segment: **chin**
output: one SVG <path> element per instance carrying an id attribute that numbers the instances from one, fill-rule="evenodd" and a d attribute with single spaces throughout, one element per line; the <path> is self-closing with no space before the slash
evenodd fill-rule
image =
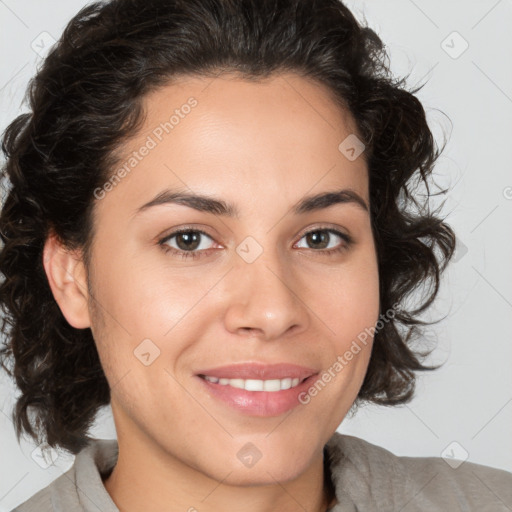
<path id="1" fill-rule="evenodd" d="M 224 479 L 225 475 L 219 478 L 225 484 L 240 487 L 249 487 L 256 486 L 275 485 L 276 482 L 285 483 L 296 479 L 301 473 L 304 468 L 292 467 L 283 467 L 270 464 L 265 466 L 261 465 L 258 469 L 255 467 L 249 469 L 239 468 L 232 472 L 228 477 Z"/>
<path id="2" fill-rule="evenodd" d="M 235 464 L 230 467 L 227 465 L 223 467 L 223 474 L 219 477 L 225 483 L 229 485 L 240 486 L 250 486 L 273 485 L 278 481 L 284 483 L 295 479 L 306 470 L 312 461 L 308 459 L 298 458 L 292 458 L 289 453 L 282 453 L 278 458 L 270 452 L 267 456 L 262 454 L 260 460 L 250 462 L 250 460 L 244 468 L 244 463 L 237 460 Z M 227 478 L 223 480 L 230 471 L 231 472 Z"/>

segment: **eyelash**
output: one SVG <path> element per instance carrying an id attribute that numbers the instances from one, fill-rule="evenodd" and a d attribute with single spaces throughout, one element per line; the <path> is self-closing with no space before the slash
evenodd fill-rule
<path id="1" fill-rule="evenodd" d="M 173 232 L 165 237 L 159 240 L 158 243 L 162 248 L 165 253 L 170 253 L 183 259 L 198 259 L 205 255 L 205 253 L 209 253 L 209 250 L 193 251 L 182 251 L 168 246 L 165 243 L 174 237 L 182 233 L 198 233 L 207 237 L 213 240 L 212 237 L 205 232 L 199 229 L 183 228 Z M 309 249 L 315 252 L 318 252 L 327 257 L 336 255 L 350 248 L 353 242 L 352 237 L 335 229 L 329 228 L 317 228 L 303 234 L 299 240 L 312 233 L 325 232 L 334 234 L 340 237 L 345 243 L 336 248 L 319 250 Z"/>

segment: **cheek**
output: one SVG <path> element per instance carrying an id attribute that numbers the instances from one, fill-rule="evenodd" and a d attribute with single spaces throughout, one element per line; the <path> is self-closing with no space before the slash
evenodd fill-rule
<path id="1" fill-rule="evenodd" d="M 364 379 L 372 351 L 374 329 L 379 316 L 379 280 L 377 260 L 371 251 L 361 251 L 346 264 L 330 270 L 328 280 L 325 275 L 322 279 L 324 285 L 321 293 L 319 287 L 311 288 L 317 290 L 310 299 L 315 308 L 316 315 L 321 318 L 326 327 L 324 331 L 327 335 L 325 350 L 328 355 L 319 383 L 303 398 L 306 402 L 311 399 L 316 402 L 319 414 L 330 420 L 334 426 L 340 422 L 355 398 Z M 331 401 L 337 404 L 334 408 Z M 329 390 L 324 393 L 323 388 Z"/>
<path id="2" fill-rule="evenodd" d="M 303 404 L 311 404 L 319 420 L 335 429 L 339 425 L 355 399 L 363 382 L 371 355 L 373 342 L 373 330 L 379 317 L 379 281 L 377 261 L 370 257 L 363 257 L 354 264 L 339 268 L 335 271 L 331 271 L 329 278 L 324 280 L 323 292 L 316 288 L 316 293 L 310 297 L 311 304 L 316 304 L 315 314 L 326 324 L 323 332 L 327 333 L 323 347 L 326 354 L 324 367 L 318 379 L 300 399 Z"/>
<path id="3" fill-rule="evenodd" d="M 325 275 L 315 276 L 316 286 L 311 282 L 310 290 L 317 290 L 308 303 L 315 307 L 315 312 L 325 323 L 334 339 L 338 351 L 358 336 L 358 334 L 375 325 L 378 319 L 380 303 L 379 294 L 379 279 L 377 261 L 370 251 L 354 255 L 349 264 L 331 268 Z"/>
<path id="4" fill-rule="evenodd" d="M 99 254 L 96 260 L 103 264 L 97 266 L 94 278 L 96 291 L 97 313 L 92 320 L 94 336 L 104 371 L 112 388 L 128 390 L 131 398 L 139 394 L 143 396 L 156 383 L 170 385 L 168 371 L 174 373 L 176 363 L 192 342 L 200 338 L 202 326 L 206 319 L 205 312 L 208 302 L 208 293 L 219 279 L 218 275 L 210 271 L 197 272 L 190 269 L 165 269 L 154 263 L 120 256 L 115 261 L 103 258 Z"/>
<path id="5" fill-rule="evenodd" d="M 119 254 L 115 261 L 98 255 L 99 267 L 95 274 L 97 298 L 112 329 L 119 331 L 122 338 L 131 338 L 134 343 L 140 338 L 161 338 L 171 331 L 205 295 L 215 282 L 216 277 L 207 272 L 198 273 L 192 269 L 166 267 L 164 257 L 153 253 L 148 257 L 133 256 L 128 250 L 125 255 Z"/>

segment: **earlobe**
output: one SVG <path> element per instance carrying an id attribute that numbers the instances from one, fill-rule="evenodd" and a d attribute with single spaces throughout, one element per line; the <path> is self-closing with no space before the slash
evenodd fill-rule
<path id="1" fill-rule="evenodd" d="M 43 251 L 43 264 L 49 284 L 55 299 L 68 323 L 73 327 L 80 329 L 91 327 L 88 306 L 88 294 L 86 270 L 82 260 L 80 251 L 71 251 L 64 247 L 56 235 L 52 232 L 46 239 Z"/>

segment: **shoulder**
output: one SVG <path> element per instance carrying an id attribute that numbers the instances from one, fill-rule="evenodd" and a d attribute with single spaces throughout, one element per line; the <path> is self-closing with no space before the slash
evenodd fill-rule
<path id="1" fill-rule="evenodd" d="M 88 445 L 81 451 L 76 456 L 72 467 L 44 488 L 15 508 L 11 512 L 64 512 L 87 511 L 98 508 L 104 512 L 119 512 L 102 483 L 102 474 L 107 472 L 116 464 L 118 453 L 117 440 L 91 439 Z"/>
<path id="2" fill-rule="evenodd" d="M 47 486 L 40 490 L 21 504 L 16 507 L 12 512 L 52 512 L 58 509 L 59 503 L 64 503 L 74 508 L 69 508 L 70 511 L 81 510 L 76 508 L 77 496 L 76 488 L 74 484 L 75 478 L 75 468 L 73 467 L 56 479 Z"/>
<path id="3" fill-rule="evenodd" d="M 359 438 L 336 432 L 327 443 L 326 447 L 331 475 L 338 499 L 347 500 L 365 510 L 401 510 L 407 512 L 427 510 L 431 512 L 450 510 L 508 512 L 512 509 L 512 473 L 502 470 L 474 463 L 466 462 L 451 465 L 441 457 L 420 457 L 398 456 L 386 449 Z"/>

